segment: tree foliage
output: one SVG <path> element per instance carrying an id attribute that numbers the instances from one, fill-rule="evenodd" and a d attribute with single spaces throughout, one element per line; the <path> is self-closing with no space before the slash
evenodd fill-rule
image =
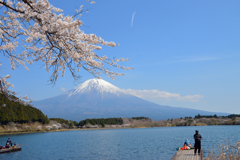
<path id="1" fill-rule="evenodd" d="M 231 118 L 233 118 L 231 119 L 238 117 L 240 117 L 240 114 L 231 114 L 226 117 Z"/>
<path id="2" fill-rule="evenodd" d="M 49 123 L 49 121 L 48 117 L 43 114 L 40 110 L 29 105 L 26 106 L 18 102 L 10 101 L 4 94 L 0 94 L 0 123 L 2 124 L 6 124 L 9 122 L 15 122 L 22 123 L 33 122 L 37 121 L 43 123 Z M 5 104 L 4 106 L 2 105 Z"/>
<path id="3" fill-rule="evenodd" d="M 219 117 L 215 114 L 216 115 L 201 115 L 199 114 L 195 116 L 196 119 L 203 118 L 216 118 Z"/>
<path id="4" fill-rule="evenodd" d="M 214 115 L 201 115 L 199 114 L 195 116 L 196 119 L 203 118 L 219 118 L 217 117 L 224 118 L 229 118 L 233 119 L 237 117 L 240 117 L 240 114 L 231 114 L 227 116 L 217 116 L 216 114 Z"/>

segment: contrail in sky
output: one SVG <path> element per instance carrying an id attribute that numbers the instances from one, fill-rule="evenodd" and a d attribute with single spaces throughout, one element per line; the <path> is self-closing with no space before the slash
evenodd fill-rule
<path id="1" fill-rule="evenodd" d="M 131 27 L 133 26 L 134 17 L 136 12 L 134 12 L 132 16 Z"/>

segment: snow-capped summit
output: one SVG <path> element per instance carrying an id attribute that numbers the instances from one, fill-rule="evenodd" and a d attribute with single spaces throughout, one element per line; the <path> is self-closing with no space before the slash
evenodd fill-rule
<path id="1" fill-rule="evenodd" d="M 69 96 L 69 97 L 73 95 L 84 93 L 91 92 L 99 93 L 104 94 L 102 93 L 107 92 L 115 94 L 120 94 L 118 93 L 122 91 L 117 87 L 107 82 L 102 79 L 91 79 L 89 80 L 88 80 L 76 87 L 75 89 L 70 91 Z"/>

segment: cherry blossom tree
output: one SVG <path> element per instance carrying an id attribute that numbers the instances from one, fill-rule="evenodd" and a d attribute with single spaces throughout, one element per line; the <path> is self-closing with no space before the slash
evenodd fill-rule
<path id="1" fill-rule="evenodd" d="M 113 42 L 109 42 L 94 34 L 86 34 L 81 28 L 83 22 L 79 19 L 84 11 L 82 6 L 78 9 L 77 9 L 75 14 L 71 16 L 64 16 L 61 9 L 55 7 L 48 2 L 48 0 L 0 0 L 0 53 L 9 58 L 10 63 L 13 70 L 19 65 L 23 66 L 28 70 L 27 64 L 31 64 L 35 61 L 42 61 L 45 65 L 46 72 L 51 72 L 50 80 L 52 84 L 56 82 L 60 72 L 63 77 L 66 69 L 68 69 L 71 73 L 74 79 L 79 78 L 79 73 L 80 69 L 84 69 L 97 78 L 102 72 L 113 79 L 116 76 L 124 75 L 124 73 L 117 73 L 110 70 L 106 65 L 112 66 L 126 70 L 133 69 L 131 68 L 118 65 L 118 61 L 128 61 L 128 59 L 122 58 L 109 58 L 106 56 L 100 56 L 95 53 L 96 50 L 101 50 L 104 45 L 112 47 L 117 45 Z M 14 86 L 5 80 L 11 77 L 9 75 L 2 77 L 0 75 L 1 93 L 5 93 L 6 95 L 17 94 L 8 88 Z M 20 54 L 17 48 L 21 46 L 25 49 Z M 27 96 L 23 99 L 31 101 Z M 90 1 L 91 5 L 96 2 Z"/>

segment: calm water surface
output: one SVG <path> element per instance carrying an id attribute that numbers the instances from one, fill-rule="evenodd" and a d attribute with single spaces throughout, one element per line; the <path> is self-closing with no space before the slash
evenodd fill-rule
<path id="1" fill-rule="evenodd" d="M 22 151 L 10 153 L 0 154 L 0 159 L 34 160 L 51 160 L 86 159 L 114 159 L 126 160 L 133 159 L 139 159 L 137 160 L 146 159 L 154 159 L 167 160 L 171 159 L 176 152 L 176 148 L 182 146 L 187 137 L 193 144 L 193 136 L 195 129 L 199 130 L 203 138 L 202 145 L 206 157 L 208 149 L 212 149 L 213 147 L 222 144 L 223 140 L 228 140 L 234 143 L 240 140 L 240 126 L 195 126 L 193 127 L 179 127 L 132 129 L 95 130 L 60 132 L 40 133 L 30 134 L 14 135 L 0 136 L 0 143 L 1 145 L 5 144 L 8 137 L 11 137 L 11 141 L 26 145 L 22 146 Z"/>

